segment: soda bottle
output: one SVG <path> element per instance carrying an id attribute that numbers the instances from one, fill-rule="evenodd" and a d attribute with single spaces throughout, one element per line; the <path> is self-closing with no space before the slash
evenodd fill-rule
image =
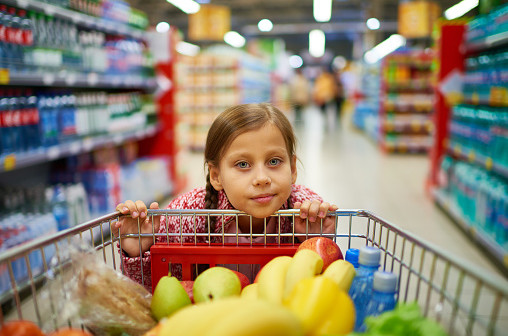
<path id="1" fill-rule="evenodd" d="M 353 280 L 349 293 L 355 306 L 356 314 L 355 331 L 360 331 L 364 320 L 366 307 L 372 296 L 373 290 L 373 282 L 374 274 L 378 269 L 380 265 L 380 251 L 378 248 L 370 246 L 365 246 L 360 248 L 359 259 L 359 265 L 356 276 Z"/>
<path id="2" fill-rule="evenodd" d="M 381 272 L 379 271 L 374 273 L 373 286 L 373 296 L 369 303 L 367 304 L 365 317 L 372 316 L 378 316 L 384 312 L 393 310 L 397 303 L 397 281 L 398 279 L 396 275 L 390 272 Z"/>
<path id="3" fill-rule="evenodd" d="M 351 263 L 354 267 L 356 270 L 359 266 L 359 254 L 360 250 L 355 248 L 351 248 L 347 250 L 345 256 L 345 260 Z"/>

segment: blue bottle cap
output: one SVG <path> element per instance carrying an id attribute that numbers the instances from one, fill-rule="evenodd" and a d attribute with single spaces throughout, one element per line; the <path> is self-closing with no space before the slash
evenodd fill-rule
<path id="1" fill-rule="evenodd" d="M 380 249 L 377 248 L 372 246 L 364 246 L 360 248 L 359 259 L 359 264 L 367 266 L 379 266 L 380 262 L 380 255 L 381 257 Z"/>
<path id="2" fill-rule="evenodd" d="M 351 248 L 347 250 L 345 256 L 345 260 L 349 262 L 356 268 L 358 268 L 359 264 L 359 249 L 353 248 Z"/>
<path id="3" fill-rule="evenodd" d="M 374 290 L 381 292 L 389 293 L 391 292 L 395 292 L 397 287 L 397 277 L 394 273 L 388 272 L 377 271 L 374 273 L 373 286 Z"/>

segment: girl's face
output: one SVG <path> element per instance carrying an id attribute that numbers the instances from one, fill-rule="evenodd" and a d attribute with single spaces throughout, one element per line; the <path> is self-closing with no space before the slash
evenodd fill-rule
<path id="1" fill-rule="evenodd" d="M 224 190 L 232 205 L 238 210 L 244 211 L 255 218 L 265 218 L 277 211 L 288 198 L 291 191 L 291 186 L 296 180 L 297 175 L 296 168 L 296 157 L 289 157 L 282 134 L 276 126 L 270 123 L 266 123 L 261 128 L 243 133 L 235 138 L 225 152 L 219 163 L 219 167 L 209 165 L 210 175 L 210 181 L 216 190 Z"/>

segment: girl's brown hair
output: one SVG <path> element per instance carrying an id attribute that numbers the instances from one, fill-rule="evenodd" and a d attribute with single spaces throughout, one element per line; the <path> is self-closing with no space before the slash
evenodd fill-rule
<path id="1" fill-rule="evenodd" d="M 228 108 L 217 117 L 212 124 L 208 132 L 204 154 L 206 168 L 210 164 L 217 167 L 224 153 L 234 139 L 239 135 L 245 132 L 258 129 L 269 122 L 276 126 L 281 132 L 284 139 L 287 151 L 291 159 L 295 154 L 296 141 L 291 124 L 284 114 L 274 106 L 268 103 L 259 103 L 257 104 L 246 104 L 238 105 Z M 218 192 L 213 187 L 210 181 L 210 175 L 208 171 L 206 178 L 205 208 L 210 209 L 216 209 L 218 205 Z M 215 221 L 212 220 L 211 226 L 211 231 L 215 232 Z"/>

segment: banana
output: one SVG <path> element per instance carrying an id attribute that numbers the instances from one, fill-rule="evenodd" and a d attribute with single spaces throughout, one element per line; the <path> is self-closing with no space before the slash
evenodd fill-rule
<path id="1" fill-rule="evenodd" d="M 227 299 L 213 301 L 205 302 L 188 306 L 179 310 L 168 318 L 163 320 L 154 328 L 155 330 L 144 336 L 179 336 L 206 335 L 209 327 L 219 319 L 223 314 L 229 314 L 232 310 L 237 309 Z"/>
<path id="2" fill-rule="evenodd" d="M 241 300 L 240 304 L 236 310 L 229 314 L 222 316 L 218 322 L 210 326 L 207 333 L 208 336 L 294 336 L 303 335 L 303 328 L 298 318 L 290 311 L 286 308 L 280 305 L 271 303 L 261 300 L 250 300 L 252 301 Z"/>
<path id="3" fill-rule="evenodd" d="M 296 284 L 301 280 L 306 278 L 310 278 L 316 275 L 321 273 L 323 266 L 323 259 L 315 252 L 311 250 L 307 249 L 303 249 L 295 253 L 292 259 L 287 271 L 285 281 L 284 293 L 283 297 L 286 299 L 293 289 Z"/>
<path id="4" fill-rule="evenodd" d="M 258 299 L 258 288 L 259 284 L 257 283 L 253 283 L 248 285 L 242 290 L 241 295 L 241 297 L 245 299 Z"/>
<path id="5" fill-rule="evenodd" d="M 292 259 L 292 257 L 286 256 L 278 256 L 269 261 L 260 271 L 258 275 L 258 297 L 269 302 L 280 304 L 282 303 L 284 291 L 286 274 Z"/>
<path id="6" fill-rule="evenodd" d="M 329 278 L 338 284 L 341 289 L 347 293 L 356 274 L 354 267 L 352 264 L 344 260 L 336 260 L 326 268 L 322 275 Z"/>
<path id="7" fill-rule="evenodd" d="M 285 307 L 260 300 L 247 300 L 237 297 L 197 304 L 183 308 L 168 318 L 161 321 L 158 326 L 144 335 L 159 336 L 200 336 L 204 335 L 213 336 L 234 336 L 238 335 L 247 336 L 253 335 L 276 336 L 299 336 L 303 335 L 302 325 L 296 316 Z"/>

